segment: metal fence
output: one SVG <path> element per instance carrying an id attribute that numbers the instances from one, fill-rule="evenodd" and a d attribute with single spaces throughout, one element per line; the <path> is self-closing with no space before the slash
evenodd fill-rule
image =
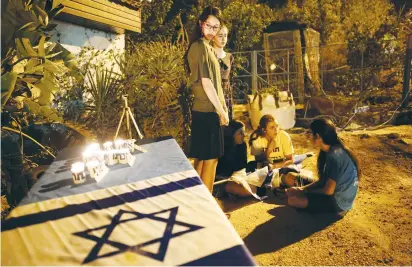
<path id="1" fill-rule="evenodd" d="M 278 90 L 282 91 L 288 90 L 301 102 L 305 95 L 314 95 L 316 92 L 347 95 L 358 94 L 374 88 L 384 88 L 389 89 L 398 85 L 402 80 L 405 52 L 400 40 L 392 40 L 378 44 L 368 44 L 362 52 L 354 49 L 349 49 L 347 44 L 335 44 L 324 46 L 302 48 L 302 55 L 296 55 L 294 48 L 239 52 L 233 53 L 235 59 L 233 69 L 232 83 L 235 103 L 245 103 L 245 95 L 260 92 Z"/>

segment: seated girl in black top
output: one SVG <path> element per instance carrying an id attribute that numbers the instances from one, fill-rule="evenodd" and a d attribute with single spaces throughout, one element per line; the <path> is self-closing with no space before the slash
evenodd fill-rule
<path id="1" fill-rule="evenodd" d="M 219 158 L 216 172 L 217 175 L 225 177 L 229 177 L 236 171 L 246 168 L 247 160 L 247 146 L 244 140 L 244 125 L 241 121 L 232 120 L 229 124 L 225 129 L 224 140 L 224 157 Z"/>

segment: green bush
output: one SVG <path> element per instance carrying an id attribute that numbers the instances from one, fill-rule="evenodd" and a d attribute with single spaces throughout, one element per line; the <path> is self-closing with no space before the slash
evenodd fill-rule
<path id="1" fill-rule="evenodd" d="M 76 62 L 73 55 L 61 45 L 50 40 L 54 30 L 57 25 L 53 23 L 53 18 L 63 9 L 62 0 L 49 1 L 43 0 L 9 0 L 2 1 L 1 18 L 2 25 L 1 40 L 1 115 L 2 119 L 1 132 L 1 188 L 2 200 L 7 199 L 8 206 L 15 207 L 35 182 L 31 174 L 31 169 L 44 160 L 51 160 L 43 154 L 51 149 L 43 146 L 41 151 L 36 145 L 37 153 L 29 156 L 25 146 L 29 142 L 22 136 L 27 134 L 30 128 L 45 122 L 63 121 L 55 109 L 51 107 L 53 97 L 58 88 L 58 79 L 63 76 L 72 76 L 81 80 Z M 2 208 L 2 219 L 7 214 L 8 210 Z"/>
<path id="2" fill-rule="evenodd" d="M 191 94 L 187 87 L 187 75 L 183 66 L 183 59 L 185 47 L 167 42 L 162 41 L 143 44 L 139 44 L 132 48 L 130 52 L 123 56 L 118 62 L 124 77 L 123 83 L 125 91 L 128 93 L 130 106 L 133 110 L 139 124 L 147 138 L 169 135 L 173 136 L 185 150 L 187 147 L 187 141 L 189 133 L 190 111 L 192 100 Z"/>
<path id="3" fill-rule="evenodd" d="M 105 68 L 97 67 L 92 67 L 87 70 L 86 77 L 86 81 L 84 85 L 84 90 L 86 101 L 85 109 L 87 112 L 86 126 L 94 132 L 99 140 L 103 142 L 113 138 L 115 131 L 120 119 L 121 105 L 121 97 L 123 92 L 121 84 L 121 76 L 113 71 Z"/>

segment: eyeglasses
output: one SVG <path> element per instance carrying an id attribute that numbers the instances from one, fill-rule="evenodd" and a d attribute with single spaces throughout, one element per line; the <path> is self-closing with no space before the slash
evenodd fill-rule
<path id="1" fill-rule="evenodd" d="M 204 23 L 204 27 L 209 30 L 213 30 L 215 32 L 219 31 L 221 27 L 222 26 L 218 25 L 213 26 L 208 23 Z"/>

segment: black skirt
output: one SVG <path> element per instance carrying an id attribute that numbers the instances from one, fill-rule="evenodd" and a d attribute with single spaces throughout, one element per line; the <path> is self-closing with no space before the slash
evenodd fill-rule
<path id="1" fill-rule="evenodd" d="M 219 119 L 218 114 L 214 112 L 202 112 L 192 111 L 191 137 L 190 150 L 189 157 L 201 160 L 217 159 L 223 156 L 224 146 L 224 140 L 223 127 L 221 127 Z"/>

